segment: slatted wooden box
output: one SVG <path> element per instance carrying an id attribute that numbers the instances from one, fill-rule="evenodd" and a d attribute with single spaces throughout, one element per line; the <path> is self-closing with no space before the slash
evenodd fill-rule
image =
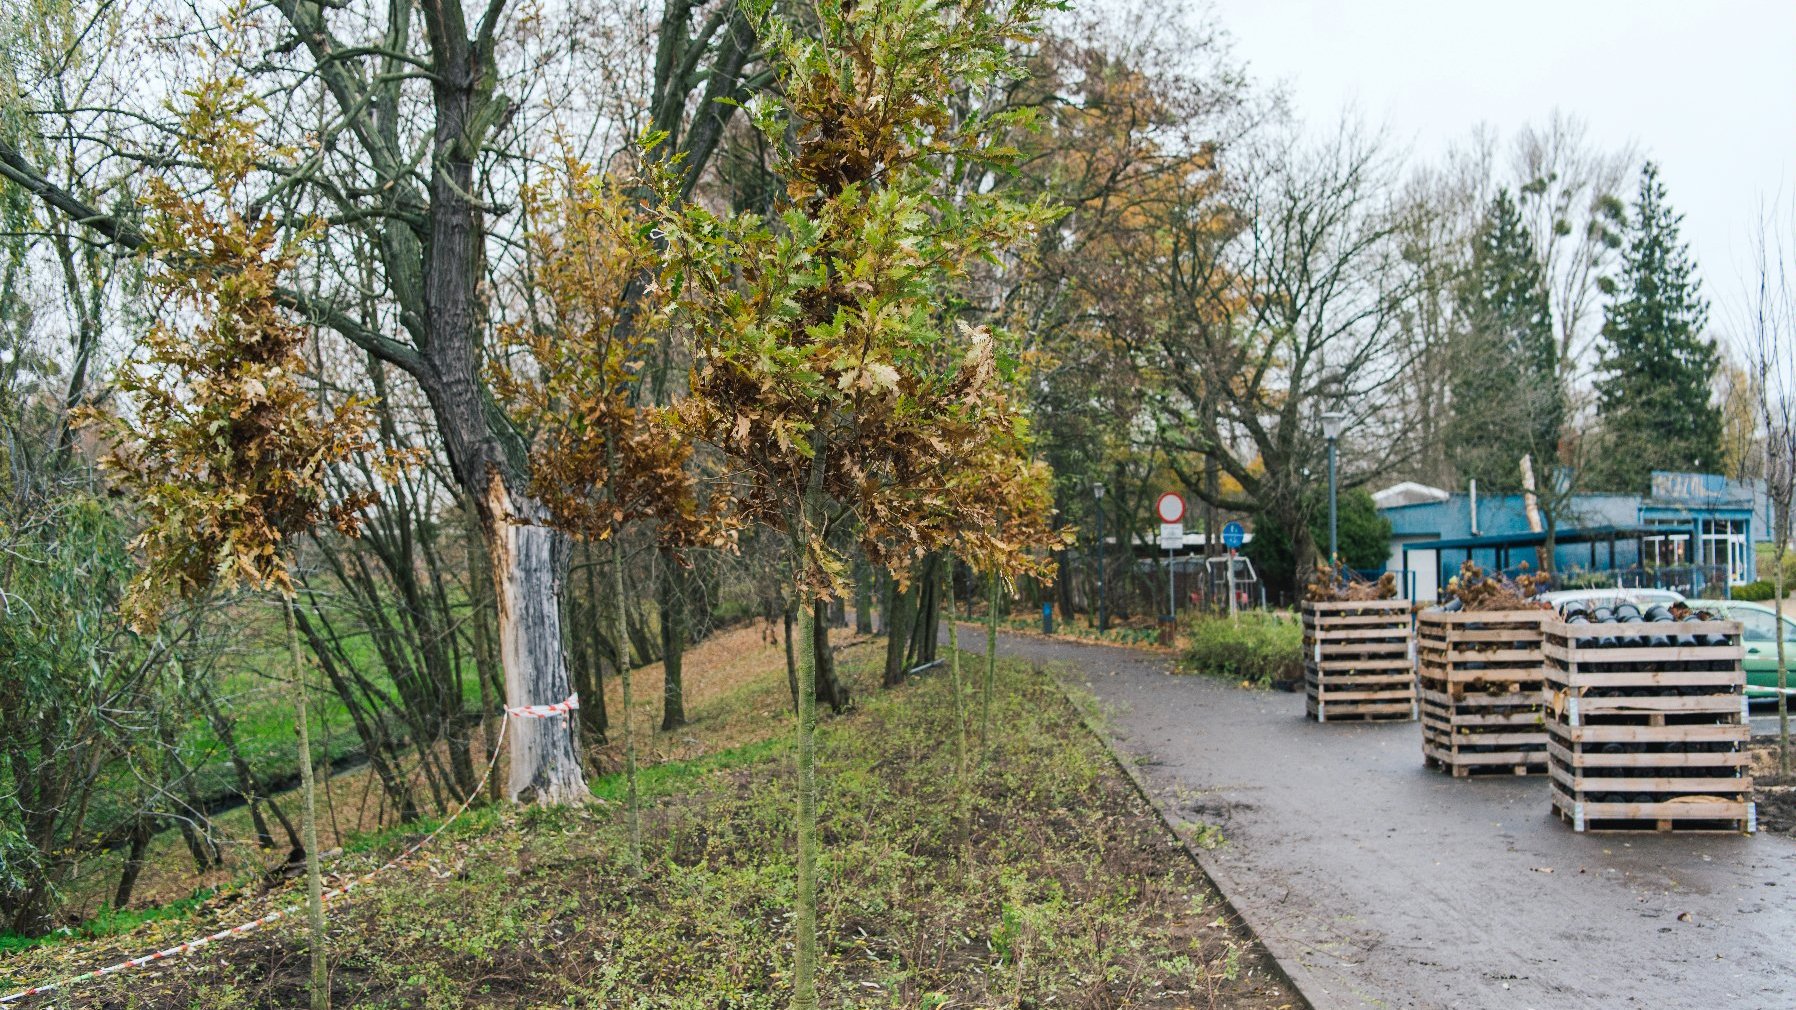
<path id="1" fill-rule="evenodd" d="M 1302 607 L 1305 659 L 1306 713 L 1319 722 L 1354 720 L 1408 720 L 1416 718 L 1417 699 L 1413 666 L 1412 607 L 1408 600 L 1305 602 Z"/>
<path id="2" fill-rule="evenodd" d="M 1482 773 L 1541 774 L 1547 771 L 1547 734 L 1542 722 L 1542 621 L 1552 613 L 1545 609 L 1473 612 L 1424 611 L 1417 617 L 1416 648 L 1420 714 L 1425 765 L 1461 777 Z"/>
<path id="3" fill-rule="evenodd" d="M 1728 621 L 1569 625 L 1551 618 L 1542 625 L 1545 666 L 1544 708 L 1553 809 L 1576 830 L 1709 830 L 1754 832 L 1757 824 L 1747 752 L 1749 737 L 1739 623 Z M 1595 638 L 1632 636 L 1670 636 L 1671 645 L 1657 647 L 1591 648 Z M 1677 636 L 1721 636 L 1726 644 L 1677 645 Z"/>

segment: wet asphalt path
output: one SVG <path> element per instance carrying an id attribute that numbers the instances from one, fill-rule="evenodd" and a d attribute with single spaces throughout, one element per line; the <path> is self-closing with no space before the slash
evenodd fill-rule
<path id="1" fill-rule="evenodd" d="M 1096 697 L 1116 750 L 1135 765 L 1173 820 L 1219 826 L 1225 842 L 1199 858 L 1317 1007 L 1464 1008 L 1796 1008 L 1796 840 L 1787 836 L 1576 834 L 1552 816 L 1544 777 L 1454 779 L 1423 769 L 1417 723 L 1315 725 L 1304 718 L 1302 694 L 1251 692 L 1205 677 L 1167 675 L 1164 655 L 1005 634 L 1002 652 L 1043 664 Z"/>

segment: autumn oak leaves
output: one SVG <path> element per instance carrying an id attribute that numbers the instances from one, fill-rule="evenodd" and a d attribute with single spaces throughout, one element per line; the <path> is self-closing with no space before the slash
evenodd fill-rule
<path id="1" fill-rule="evenodd" d="M 1039 5 L 912 4 L 880 9 L 822 9 L 820 24 L 802 32 L 766 8 L 752 12 L 779 70 L 779 88 L 748 103 L 751 122 L 774 151 L 786 194 L 771 214 L 723 214 L 679 198 L 680 166 L 659 159 L 656 136 L 646 139 L 640 172 L 628 177 L 601 176 L 572 158 L 559 159 L 556 179 L 527 194 L 540 318 L 501 329 L 506 340 L 528 351 L 528 368 L 498 367 L 494 387 L 535 436 L 532 486 L 567 533 L 603 539 L 625 522 L 646 519 L 674 546 L 719 546 L 743 523 L 771 525 L 791 538 L 797 578 L 808 595 L 841 593 L 849 565 L 829 547 L 836 529 L 850 525 L 869 560 L 905 579 L 916 559 L 949 548 L 983 569 L 1009 576 L 1041 568 L 1049 494 L 1045 469 L 1031 460 L 1016 343 L 968 296 L 973 269 L 1000 265 L 1055 213 L 1043 204 L 1020 205 L 979 186 L 1013 154 L 1001 141 L 1018 117 L 954 107 L 964 88 L 1010 71 L 1005 42 L 1027 36 Z M 652 394 L 645 371 L 658 346 L 685 341 L 692 350 L 690 393 L 682 398 Z M 730 461 L 701 483 L 693 443 L 711 445 Z"/>
<path id="2" fill-rule="evenodd" d="M 1026 361 L 993 284 L 1058 213 L 1044 201 L 1019 203 L 997 186 L 1028 113 L 1001 109 L 1001 88 L 1021 74 L 1014 49 L 1035 35 L 1041 0 L 821 4 L 795 15 L 761 0 L 744 0 L 773 71 L 771 86 L 744 104 L 784 191 L 763 214 L 715 208 L 650 134 L 629 170 L 604 174 L 563 153 L 521 197 L 530 277 L 522 304 L 502 311 L 485 365 L 495 404 L 525 438 L 536 515 L 560 535 L 619 544 L 624 527 L 642 523 L 662 549 L 729 548 L 736 530 L 754 523 L 781 533 L 801 598 L 820 601 L 845 591 L 848 542 L 903 583 L 925 555 L 948 550 L 996 580 L 1047 570 L 1049 473 L 1034 460 L 1020 384 Z M 238 186 L 270 157 L 258 139 L 257 104 L 240 76 L 205 81 L 184 97 L 184 151 L 210 178 L 201 197 L 152 182 L 148 243 L 164 310 L 118 382 L 130 409 L 109 422 L 121 439 L 109 462 L 120 485 L 143 502 L 146 526 L 136 543 L 146 561 L 129 603 L 144 628 L 171 599 L 238 585 L 292 595 L 287 556 L 296 537 L 324 521 L 353 536 L 365 495 L 332 498 L 326 476 L 335 464 L 376 454 L 388 474 L 409 460 L 379 451 L 364 405 L 351 398 L 328 408 L 303 356 L 312 330 L 282 304 L 279 287 L 310 241 L 327 241 L 322 224 L 283 234 L 266 207 L 242 205 Z M 815 813 L 811 742 L 815 703 L 810 676 L 801 676 L 799 913 L 794 1005 L 814 1005 Z"/>

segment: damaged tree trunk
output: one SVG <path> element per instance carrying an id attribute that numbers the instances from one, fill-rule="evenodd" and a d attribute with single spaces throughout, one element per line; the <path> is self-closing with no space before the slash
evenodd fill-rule
<path id="1" fill-rule="evenodd" d="M 488 492 L 488 538 L 497 605 L 500 655 L 510 705 L 559 703 L 573 694 L 563 652 L 559 604 L 562 538 L 546 525 L 547 513 L 537 501 L 512 497 L 496 474 Z M 570 717 L 511 718 L 508 795 L 519 802 L 580 803 L 589 797 Z"/>

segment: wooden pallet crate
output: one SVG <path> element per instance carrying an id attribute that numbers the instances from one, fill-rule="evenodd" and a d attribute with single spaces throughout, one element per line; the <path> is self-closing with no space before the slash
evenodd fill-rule
<path id="1" fill-rule="evenodd" d="M 1355 720 L 1414 720 L 1418 704 L 1413 665 L 1412 605 L 1405 600 L 1305 602 L 1302 607 L 1307 715 L 1320 722 Z"/>
<path id="2" fill-rule="evenodd" d="M 1553 810 L 1575 830 L 1756 831 L 1756 816 L 1746 750 L 1750 738 L 1739 623 L 1723 621 L 1631 624 L 1569 625 L 1550 617 L 1542 626 L 1544 666 L 1543 710 Z M 1591 647 L 1594 638 L 1671 637 L 1672 645 L 1613 648 Z M 1676 645 L 1680 636 L 1695 636 L 1702 644 Z"/>
<path id="3" fill-rule="evenodd" d="M 1416 619 L 1416 656 L 1424 764 L 1460 778 L 1476 774 L 1538 774 L 1546 772 L 1546 732 L 1542 722 L 1541 692 L 1544 672 L 1541 625 L 1549 610 L 1466 612 L 1423 611 Z"/>

